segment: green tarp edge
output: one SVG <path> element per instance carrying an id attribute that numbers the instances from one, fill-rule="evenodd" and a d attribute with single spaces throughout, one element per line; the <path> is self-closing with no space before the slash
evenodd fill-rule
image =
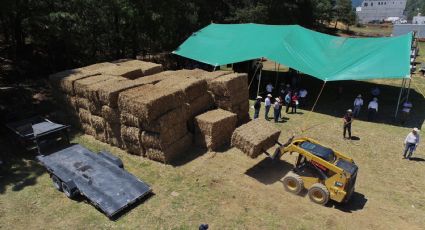
<path id="1" fill-rule="evenodd" d="M 368 38 L 350 38 L 333 36 L 313 31 L 297 25 L 272 25 L 250 24 L 212 24 L 195 33 L 172 53 L 191 59 L 215 66 L 240 62 L 264 57 L 312 76 L 325 81 L 348 80 L 362 80 L 386 78 L 410 78 L 410 59 L 412 39 L 412 33 L 396 37 Z"/>

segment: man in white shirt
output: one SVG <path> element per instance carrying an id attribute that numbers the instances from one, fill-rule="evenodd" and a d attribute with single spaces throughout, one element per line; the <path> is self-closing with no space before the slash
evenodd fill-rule
<path id="1" fill-rule="evenodd" d="M 354 101 L 353 115 L 354 117 L 358 117 L 362 106 L 363 106 L 363 100 L 361 95 L 360 93 Z"/>
<path id="2" fill-rule="evenodd" d="M 268 120 L 269 120 L 268 114 L 270 110 L 271 106 L 271 101 L 272 95 L 270 94 L 268 94 L 265 100 L 265 119 Z"/>
<path id="3" fill-rule="evenodd" d="M 376 97 L 369 103 L 368 108 L 368 120 L 371 121 L 375 119 L 376 115 L 376 114 L 378 111 L 378 99 Z"/>
<path id="4" fill-rule="evenodd" d="M 414 128 L 407 136 L 404 142 L 405 149 L 403 155 L 404 160 L 406 158 L 410 160 L 410 158 L 413 153 L 416 149 L 419 143 L 420 139 L 419 133 L 419 129 L 418 128 Z"/>
<path id="5" fill-rule="evenodd" d="M 306 98 L 308 93 L 306 89 L 302 88 L 299 92 L 298 94 L 299 96 L 299 103 L 301 106 L 305 105 L 306 101 Z"/>
<path id="6" fill-rule="evenodd" d="M 403 103 L 403 108 L 401 114 L 401 123 L 404 124 L 407 120 L 410 114 L 410 112 L 413 106 L 411 102 L 407 101 Z"/>
<path id="7" fill-rule="evenodd" d="M 270 83 L 268 83 L 266 87 L 266 90 L 268 94 L 272 94 L 274 88 L 272 84 Z"/>

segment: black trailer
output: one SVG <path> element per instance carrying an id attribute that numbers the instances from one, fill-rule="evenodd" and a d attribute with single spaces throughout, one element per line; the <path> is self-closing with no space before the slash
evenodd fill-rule
<path id="1" fill-rule="evenodd" d="M 39 117 L 34 117 L 27 119 L 9 123 L 5 125 L 14 134 L 20 145 L 22 145 L 27 151 L 36 150 L 38 154 L 46 154 L 47 152 L 56 150 L 64 147 L 69 145 L 69 141 L 68 132 L 69 126 L 61 124 L 55 123 L 45 118 Z"/>
<path id="2" fill-rule="evenodd" d="M 121 160 L 107 152 L 94 153 L 80 145 L 73 145 L 69 147 L 49 155 L 41 155 L 36 158 L 44 165 L 50 174 L 54 185 L 58 191 L 63 191 L 66 196 L 72 198 L 78 195 L 83 195 L 95 206 L 104 212 L 108 217 L 112 217 L 127 207 L 151 193 L 151 187 L 130 173 L 123 169 L 123 164 Z"/>

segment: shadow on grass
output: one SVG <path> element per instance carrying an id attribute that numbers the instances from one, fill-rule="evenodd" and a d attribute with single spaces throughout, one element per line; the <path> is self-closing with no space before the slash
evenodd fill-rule
<path id="1" fill-rule="evenodd" d="M 249 176 L 266 185 L 272 184 L 276 182 L 281 180 L 293 167 L 293 165 L 285 161 L 277 160 L 273 160 L 269 158 L 264 158 L 264 159 L 246 171 L 245 174 Z"/>
<path id="2" fill-rule="evenodd" d="M 352 195 L 352 196 L 348 202 L 347 203 L 343 203 L 331 202 L 331 207 L 333 203 L 333 207 L 341 211 L 349 213 L 360 210 L 362 210 L 366 204 L 368 200 L 363 194 L 356 192 L 355 191 Z"/>
<path id="3" fill-rule="evenodd" d="M 186 164 L 207 153 L 207 151 L 208 150 L 197 147 L 192 146 L 186 153 L 184 157 L 177 159 L 169 163 L 171 165 L 175 167 L 182 166 Z M 224 149 L 220 151 L 225 151 Z"/>
<path id="4" fill-rule="evenodd" d="M 417 157 L 412 157 L 411 156 L 410 161 L 421 162 L 425 162 L 425 159 Z"/>
<path id="5" fill-rule="evenodd" d="M 357 119 L 367 121 L 367 109 L 368 103 L 372 100 L 371 89 L 378 87 L 382 93 L 378 96 L 379 110 L 377 116 L 374 122 L 394 125 L 404 127 L 421 127 L 425 120 L 425 110 L 420 109 L 425 102 L 424 98 L 420 93 L 413 89 L 410 90 L 409 101 L 413 102 L 413 108 L 409 118 L 405 124 L 402 124 L 399 118 L 394 118 L 402 79 L 398 80 L 382 80 L 382 84 L 378 84 L 370 81 L 337 81 L 327 82 L 314 110 L 314 112 L 342 118 L 347 109 L 352 109 L 354 100 L 359 93 L 363 96 L 364 104 Z M 298 78 L 297 88 L 305 88 L 308 92 L 306 106 L 300 106 L 301 109 L 310 111 L 317 97 L 324 82 L 310 76 L 301 74 Z M 263 71 L 262 80 L 260 87 L 260 94 L 264 96 L 265 92 L 265 88 L 268 83 L 272 83 L 275 87 L 276 79 L 276 72 L 272 71 Z M 277 88 L 282 84 L 292 84 L 290 73 L 280 72 L 277 81 Z M 258 82 L 255 78 L 250 88 L 250 98 L 252 99 L 256 96 L 257 90 Z M 273 96 L 278 96 L 279 89 L 274 89 Z M 338 93 L 341 87 L 343 93 Z M 399 116 L 402 109 L 400 105 L 399 112 Z"/>

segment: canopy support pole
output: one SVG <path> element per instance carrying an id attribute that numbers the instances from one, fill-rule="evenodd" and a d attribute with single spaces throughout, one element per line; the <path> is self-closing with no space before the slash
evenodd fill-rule
<path id="1" fill-rule="evenodd" d="M 218 66 L 214 66 L 213 72 L 215 72 L 217 67 Z"/>
<path id="2" fill-rule="evenodd" d="M 406 79 L 404 78 L 403 78 L 401 87 L 399 95 L 397 104 L 395 113 L 394 117 L 397 118 L 398 113 L 401 99 L 402 95 L 405 85 L 405 83 Z"/>
<path id="3" fill-rule="evenodd" d="M 258 83 L 257 92 L 257 98 L 259 95 L 260 88 L 262 75 L 262 70 L 260 70 Z"/>
<path id="4" fill-rule="evenodd" d="M 252 83 L 254 80 L 256 76 L 256 74 L 259 68 L 259 66 L 258 64 L 255 70 L 251 81 L 248 88 L 250 89 L 250 87 L 252 84 Z"/>

